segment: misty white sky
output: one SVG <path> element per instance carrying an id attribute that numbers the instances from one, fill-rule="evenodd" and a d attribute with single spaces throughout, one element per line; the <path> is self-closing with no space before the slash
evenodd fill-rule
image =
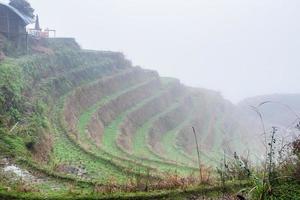
<path id="1" fill-rule="evenodd" d="M 187 85 L 208 88 L 220 91 L 224 97 L 235 102 L 245 97 L 256 95 L 274 93 L 300 93 L 300 2 L 296 0 L 87 0 L 83 1 L 75 0 L 53 0 L 49 1 L 35 0 L 29 0 L 40 17 L 41 26 L 57 29 L 58 36 L 75 37 L 82 47 L 89 49 L 121 51 L 136 65 L 157 70 L 161 75 L 176 77 Z"/>

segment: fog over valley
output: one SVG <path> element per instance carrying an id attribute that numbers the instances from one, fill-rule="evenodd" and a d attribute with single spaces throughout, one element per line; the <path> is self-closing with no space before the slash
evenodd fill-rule
<path id="1" fill-rule="evenodd" d="M 238 102 L 246 97 L 266 94 L 281 93 L 298 93 L 300 89 L 299 81 L 300 47 L 299 35 L 300 31 L 299 14 L 300 1 L 296 0 L 254 0 L 229 0 L 225 1 L 219 0 L 119 0 L 98 0 L 74 1 L 68 0 L 60 1 L 56 0 L 50 1 L 31 0 L 30 2 L 40 17 L 41 26 L 56 29 L 58 36 L 68 36 L 75 37 L 82 47 L 88 49 L 119 51 L 123 52 L 135 65 L 157 70 L 162 76 L 169 76 L 178 78 L 186 85 L 216 90 L 222 93 L 224 97 L 234 102 Z"/>
<path id="2" fill-rule="evenodd" d="M 70 199 L 74 200 L 93 199 L 143 200 L 148 199 L 175 200 L 299 200 L 300 194 L 300 29 L 300 0 L 77 0 L 50 1 L 32 0 L 0 0 L 0 199 L 15 200 Z"/>

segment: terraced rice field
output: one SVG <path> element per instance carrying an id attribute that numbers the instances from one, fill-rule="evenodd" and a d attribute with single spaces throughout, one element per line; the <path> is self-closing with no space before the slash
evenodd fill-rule
<path id="1" fill-rule="evenodd" d="M 103 106 L 113 100 L 116 99 L 130 91 L 132 91 L 148 83 L 147 82 L 138 84 L 120 92 L 113 94 L 102 99 L 90 108 L 80 116 L 78 124 L 78 128 L 80 135 L 81 139 L 79 140 L 88 142 L 92 147 L 94 154 L 100 157 L 115 158 L 117 161 L 126 162 L 127 167 L 131 167 L 136 166 L 137 163 L 140 163 L 138 170 L 146 172 L 147 167 L 150 168 L 160 169 L 165 171 L 169 171 L 171 167 L 174 171 L 183 167 L 181 166 L 177 166 L 174 164 L 166 163 L 158 156 L 153 153 L 150 149 L 147 144 L 147 140 L 146 136 L 149 129 L 154 121 L 161 116 L 177 107 L 179 103 L 176 103 L 166 110 L 158 115 L 155 116 L 148 122 L 143 125 L 137 130 L 135 140 L 135 144 L 141 144 L 140 149 L 134 149 L 133 152 L 146 152 L 153 157 L 149 157 L 141 156 L 143 160 L 140 159 L 138 154 L 132 154 L 127 153 L 120 147 L 116 141 L 120 133 L 119 129 L 123 121 L 128 114 L 142 108 L 146 104 L 152 100 L 159 97 L 161 94 L 167 90 L 171 81 L 169 80 L 164 82 L 161 89 L 157 90 L 157 93 L 143 100 L 137 104 L 129 108 L 119 115 L 111 122 L 105 127 L 103 136 L 102 141 L 102 146 L 97 148 L 95 144 L 88 138 L 86 132 L 86 128 L 93 115 Z M 121 157 L 127 157 L 127 160 L 121 159 Z M 194 170 L 189 169 L 188 172 L 192 172 Z M 143 145 L 147 145 L 144 149 Z M 160 161 L 161 163 L 156 162 L 154 161 Z"/>
<path id="2" fill-rule="evenodd" d="M 50 177 L 61 179 L 81 182 L 85 184 L 103 184 L 112 183 L 120 185 L 136 181 L 140 178 L 144 179 L 161 180 L 170 175 L 185 177 L 198 173 L 196 151 L 190 151 L 191 147 L 195 150 L 193 136 L 190 131 L 192 124 L 201 124 L 198 134 L 201 147 L 201 156 L 206 165 L 216 165 L 220 156 L 220 150 L 224 141 L 228 139 L 221 131 L 226 122 L 221 113 L 215 112 L 215 107 L 222 107 L 220 102 L 209 106 L 207 102 L 215 98 L 214 94 L 196 91 L 183 85 L 176 79 L 159 77 L 157 73 L 152 71 L 134 67 L 118 53 L 106 52 L 88 52 L 80 50 L 66 57 L 58 53 L 52 57 L 35 60 L 30 58 L 22 60 L 25 80 L 28 87 L 24 93 L 31 105 L 38 105 L 40 123 L 47 128 L 38 131 L 45 132 L 51 136 L 50 142 L 41 145 L 41 155 L 47 157 L 46 164 L 37 164 L 33 158 L 26 161 L 30 165 Z M 198 105 L 211 108 L 204 115 Z M 181 136 L 185 136 L 187 141 L 184 145 L 179 144 Z M 200 93 L 204 98 L 194 98 L 194 93 Z M 198 115 L 203 115 L 202 120 L 198 120 Z M 48 62 L 47 66 L 42 65 L 44 61 Z M 48 143 L 53 146 L 46 149 Z M 27 64 L 27 59 L 34 64 Z M 214 116 L 219 116 L 216 122 Z"/>
<path id="3" fill-rule="evenodd" d="M 155 122 L 165 115 L 173 111 L 181 105 L 180 100 L 176 97 L 160 111 L 150 116 L 136 128 L 128 140 L 130 141 L 130 146 L 128 150 L 118 143 L 119 137 L 122 137 L 121 128 L 125 120 L 133 113 L 139 110 L 143 110 L 145 106 L 154 100 L 161 97 L 163 93 L 169 90 L 173 83 L 173 79 L 161 79 L 161 88 L 153 89 L 153 93 L 149 96 L 141 98 L 140 101 L 126 107 L 119 113 L 117 114 L 105 124 L 100 118 L 99 123 L 104 123 L 100 145 L 95 143 L 95 141 L 89 136 L 88 125 L 92 123 L 92 118 L 96 115 L 101 115 L 101 109 L 119 99 L 125 97 L 130 93 L 133 95 L 142 87 L 146 86 L 154 79 L 138 82 L 128 87 L 117 89 L 116 91 L 103 96 L 79 114 L 75 132 L 78 133 L 75 140 L 71 142 L 78 152 L 85 152 L 85 155 L 91 159 L 83 158 L 84 162 L 75 158 L 77 157 L 83 157 L 78 154 L 72 154 L 71 159 L 66 156 L 75 150 L 70 147 L 70 153 L 65 152 L 66 155 L 57 155 L 57 159 L 62 160 L 69 165 L 82 166 L 87 166 L 86 170 L 90 176 L 99 181 L 113 177 L 119 180 L 124 180 L 128 176 L 133 176 L 137 174 L 146 175 L 150 170 L 154 175 L 159 177 L 165 172 L 178 173 L 182 175 L 189 175 L 197 172 L 195 157 L 187 156 L 184 149 L 177 146 L 177 135 L 182 128 L 188 125 L 192 116 L 188 115 L 186 120 L 181 122 L 177 127 L 163 134 L 163 138 L 160 142 L 165 150 L 164 155 L 160 155 L 152 149 L 149 143 L 149 132 Z M 58 139 L 61 146 L 56 148 L 61 152 L 64 146 L 71 146 L 66 141 L 62 143 L 65 140 L 70 140 L 70 133 L 65 133 Z M 213 149 L 218 148 L 221 142 L 215 141 Z M 101 169 L 99 173 L 98 175 L 95 169 Z M 93 162 L 86 161 L 92 159 Z"/>
<path id="4" fill-rule="evenodd" d="M 168 132 L 163 136 L 162 140 L 163 148 L 164 146 L 165 156 L 166 158 L 171 159 L 177 162 L 189 164 L 195 164 L 195 161 L 191 158 L 186 155 L 182 149 L 177 146 L 176 147 L 177 141 L 177 137 L 181 129 L 186 126 L 190 123 L 190 118 L 192 117 L 188 117 L 187 119 L 173 129 Z"/>

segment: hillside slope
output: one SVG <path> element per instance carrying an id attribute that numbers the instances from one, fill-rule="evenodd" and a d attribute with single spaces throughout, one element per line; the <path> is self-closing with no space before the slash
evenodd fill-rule
<path id="1" fill-rule="evenodd" d="M 87 188 L 91 185 L 101 191 L 112 185 L 117 188 L 127 186 L 135 182 L 141 183 L 141 188 L 148 187 L 148 181 L 159 184 L 167 176 L 174 175 L 182 177 L 188 177 L 198 172 L 195 140 L 191 127 L 195 127 L 200 145 L 202 164 L 206 166 L 217 166 L 224 155 L 232 155 L 234 151 L 242 154 L 248 150 L 247 141 L 243 127 L 235 115 L 235 107 L 216 92 L 184 86 L 178 80 L 171 78 L 163 78 L 153 71 L 134 66 L 120 53 L 81 50 L 74 40 L 52 40 L 42 42 L 43 52 L 17 58 L 7 58 L 0 63 L 0 146 L 2 186 L 12 188 L 20 181 L 8 177 L 12 175 L 22 179 L 21 185 L 25 185 L 34 190 L 48 194 L 54 191 L 65 192 L 71 183 L 77 182 L 74 187 Z"/>

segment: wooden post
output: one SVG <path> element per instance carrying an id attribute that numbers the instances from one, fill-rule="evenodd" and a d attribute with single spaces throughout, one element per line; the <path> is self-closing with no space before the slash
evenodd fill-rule
<path id="1" fill-rule="evenodd" d="M 192 127 L 195 139 L 197 152 L 198 160 L 199 167 L 200 179 L 201 183 L 202 181 L 202 170 L 200 156 L 200 151 L 197 138 L 196 132 L 194 127 Z"/>

